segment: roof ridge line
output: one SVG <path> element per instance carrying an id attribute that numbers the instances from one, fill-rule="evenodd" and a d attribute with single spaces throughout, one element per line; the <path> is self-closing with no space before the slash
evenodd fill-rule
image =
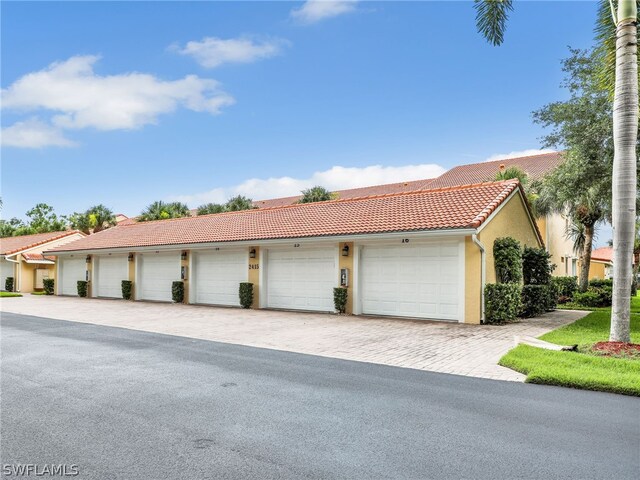
<path id="1" fill-rule="evenodd" d="M 509 179 L 507 180 L 491 181 L 434 188 L 430 189 L 423 189 L 404 192 L 397 192 L 341 199 L 333 199 L 319 202 L 299 203 L 271 207 L 255 208 L 244 210 L 208 214 L 204 215 L 188 216 L 169 219 L 163 219 L 148 221 L 140 221 L 131 224 L 115 226 L 118 228 L 124 228 L 133 227 L 143 224 L 151 224 L 183 221 L 216 216 L 226 216 L 240 214 L 255 214 L 259 212 L 290 209 L 293 208 L 302 208 L 324 204 L 348 203 L 379 198 L 388 198 L 413 195 L 430 192 L 435 193 L 457 190 L 465 190 L 490 185 L 520 183 L 517 179 Z M 107 229 L 94 235 L 109 231 L 112 229 Z"/>

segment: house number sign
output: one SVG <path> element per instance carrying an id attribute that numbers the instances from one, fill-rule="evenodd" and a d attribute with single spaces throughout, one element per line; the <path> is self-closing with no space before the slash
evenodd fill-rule
<path id="1" fill-rule="evenodd" d="M 259 264 L 250 264 L 249 267 L 250 270 L 254 270 L 259 269 Z"/>

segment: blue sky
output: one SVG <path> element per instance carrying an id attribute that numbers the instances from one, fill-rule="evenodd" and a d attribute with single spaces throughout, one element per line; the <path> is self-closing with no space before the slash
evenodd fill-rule
<path id="1" fill-rule="evenodd" d="M 503 47 L 491 47 L 476 33 L 471 2 L 338 2 L 329 7 L 297 2 L 160 2 L 116 3 L 98 2 L 2 3 L 2 179 L 3 217 L 19 216 L 39 201 L 49 203 L 62 215 L 102 202 L 117 212 L 134 215 L 153 200 L 185 200 L 192 208 L 206 201 L 220 201 L 238 192 L 256 199 L 293 194 L 317 182 L 333 189 L 428 177 L 457 164 L 481 161 L 493 156 L 539 148 L 540 128 L 531 122 L 531 111 L 566 94 L 558 87 L 562 76 L 560 60 L 567 55 L 567 46 L 586 48 L 592 44 L 596 4 L 592 2 L 517 2 Z"/>

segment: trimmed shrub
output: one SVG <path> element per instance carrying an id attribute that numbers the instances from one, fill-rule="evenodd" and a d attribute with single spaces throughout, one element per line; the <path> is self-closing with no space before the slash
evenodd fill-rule
<path id="1" fill-rule="evenodd" d="M 577 277 L 573 276 L 564 276 L 560 277 L 551 277 L 551 283 L 555 285 L 558 290 L 558 295 L 561 297 L 568 297 L 570 301 L 577 290 L 578 290 Z"/>
<path id="2" fill-rule="evenodd" d="M 121 283 L 122 298 L 126 300 L 131 300 L 132 296 L 133 282 L 128 280 L 122 280 Z"/>
<path id="3" fill-rule="evenodd" d="M 600 288 L 594 287 L 589 287 L 586 292 L 576 292 L 573 298 L 575 303 L 581 306 L 594 308 L 601 307 L 608 307 L 612 305 L 612 288 L 610 287 L 604 286 Z"/>
<path id="4" fill-rule="evenodd" d="M 13 292 L 14 290 L 14 277 L 6 277 L 5 284 L 5 291 L 9 292 Z"/>
<path id="5" fill-rule="evenodd" d="M 240 304 L 243 308 L 248 309 L 252 307 L 254 295 L 253 288 L 253 283 L 247 282 L 241 282 L 239 285 L 239 294 Z"/>
<path id="6" fill-rule="evenodd" d="M 500 284 L 485 284 L 485 322 L 491 324 L 502 324 L 515 321 L 520 310 L 521 296 L 521 288 L 519 284 L 511 283 L 504 283 Z"/>
<path id="7" fill-rule="evenodd" d="M 594 279 L 589 281 L 589 287 L 600 288 L 613 288 L 613 280 L 609 279 Z"/>
<path id="8" fill-rule="evenodd" d="M 545 285 L 550 283 L 552 271 L 555 269 L 555 265 L 551 264 L 549 260 L 552 255 L 543 248 L 537 248 L 525 247 L 522 256 L 523 276 L 525 285 Z"/>
<path id="9" fill-rule="evenodd" d="M 347 288 L 341 287 L 335 287 L 334 290 L 334 307 L 337 312 L 342 314 L 346 312 L 346 308 L 348 295 L 348 291 Z"/>
<path id="10" fill-rule="evenodd" d="M 526 318 L 533 317 L 543 314 L 547 309 L 548 301 L 548 294 L 549 296 L 547 285 L 525 285 L 522 289 L 522 301 L 521 316 Z"/>
<path id="11" fill-rule="evenodd" d="M 54 279 L 46 278 L 47 279 L 43 279 L 43 289 L 46 295 L 53 295 L 54 293 L 55 281 Z"/>
<path id="12" fill-rule="evenodd" d="M 80 280 L 82 281 L 77 281 L 77 292 L 79 297 L 87 297 L 88 291 L 88 282 L 84 280 Z"/>
<path id="13" fill-rule="evenodd" d="M 184 285 L 183 281 L 174 281 L 172 284 L 172 298 L 174 303 L 183 303 L 184 301 Z"/>
<path id="14" fill-rule="evenodd" d="M 557 285 L 553 281 L 549 284 L 544 286 L 546 291 L 545 300 L 545 311 L 551 311 L 556 310 L 559 299 L 559 291 Z"/>
<path id="15" fill-rule="evenodd" d="M 493 251 L 497 282 L 500 283 L 520 283 L 522 279 L 522 249 L 518 241 L 510 237 L 497 238 L 494 242 Z"/>

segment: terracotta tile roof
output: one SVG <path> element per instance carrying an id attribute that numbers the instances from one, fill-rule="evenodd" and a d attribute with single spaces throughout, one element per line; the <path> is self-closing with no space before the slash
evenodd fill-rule
<path id="1" fill-rule="evenodd" d="M 43 261 L 47 260 L 51 261 L 55 261 L 55 257 L 53 256 L 43 256 L 42 254 L 34 253 L 23 253 L 22 256 L 25 260 L 30 261 Z"/>
<path id="2" fill-rule="evenodd" d="M 349 199 L 368 196 L 381 195 L 429 189 L 429 184 L 435 179 L 422 179 L 420 180 L 378 185 L 341 190 L 333 192 L 337 197 L 337 199 Z M 302 198 L 302 194 L 296 196 L 284 197 L 280 198 L 254 201 L 254 205 L 259 208 L 269 208 L 285 206 L 295 204 Z"/>
<path id="3" fill-rule="evenodd" d="M 553 152 L 551 153 L 536 155 L 463 165 L 455 167 L 440 176 L 432 181 L 429 187 L 434 188 L 448 187 L 490 181 L 494 180 L 502 164 L 506 167 L 515 166 L 520 167 L 528 176 L 532 180 L 538 180 L 542 178 L 563 162 L 562 152 Z"/>
<path id="4" fill-rule="evenodd" d="M 593 260 L 597 260 L 605 262 L 611 262 L 613 258 L 613 247 L 600 247 L 592 251 L 591 258 Z"/>
<path id="5" fill-rule="evenodd" d="M 513 181 L 495 182 L 457 187 L 358 198 L 243 211 L 140 223 L 109 229 L 52 250 L 48 253 L 116 248 L 244 241 L 381 233 L 473 228 L 479 227 L 506 197 L 519 187 L 519 182 Z"/>
<path id="6" fill-rule="evenodd" d="M 52 232 L 37 234 L 12 237 L 6 237 L 0 238 L 0 255 L 10 255 L 31 248 L 81 232 L 74 230 L 68 230 L 70 231 L 56 232 Z"/>

